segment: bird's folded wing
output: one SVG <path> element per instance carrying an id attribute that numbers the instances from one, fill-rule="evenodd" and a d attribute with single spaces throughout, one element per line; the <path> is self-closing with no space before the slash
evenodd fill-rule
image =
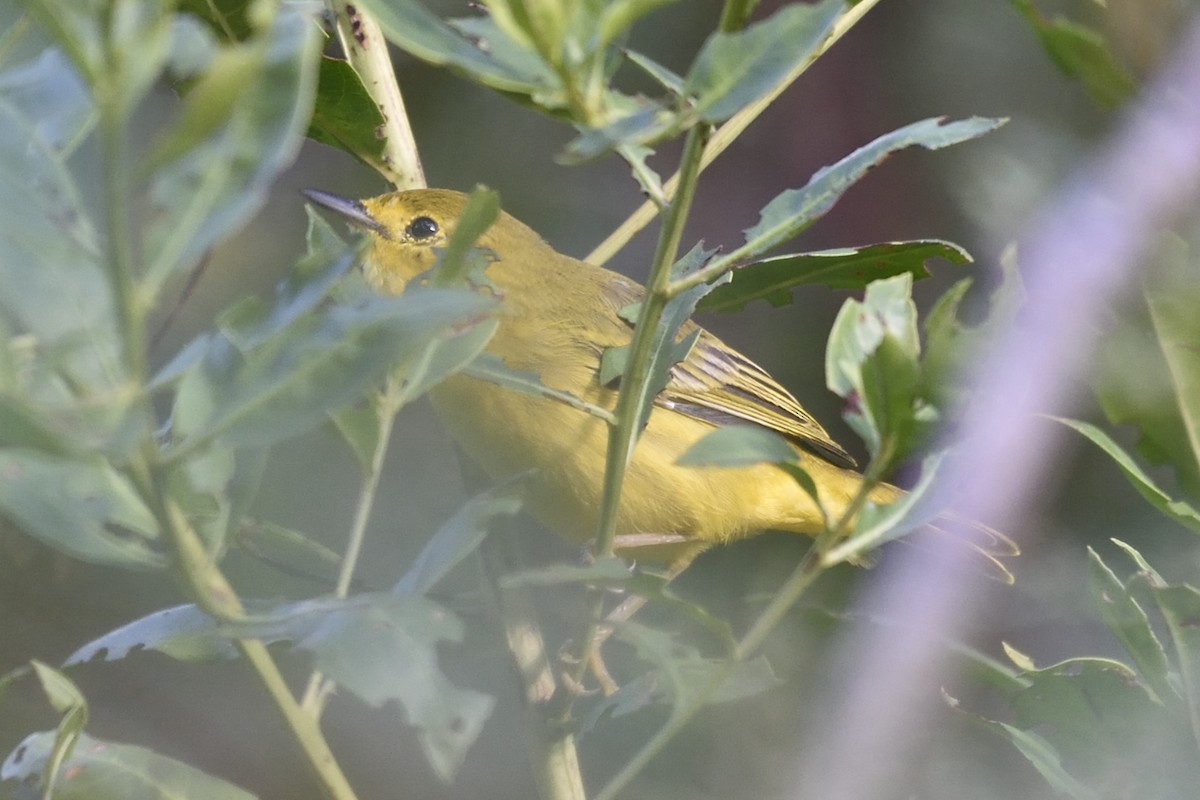
<path id="1" fill-rule="evenodd" d="M 659 405 L 716 424 L 751 422 L 781 434 L 800 446 L 838 466 L 855 468 L 854 460 L 795 399 L 764 370 L 707 332 L 703 332 L 688 356 L 670 369 L 671 380 L 656 400 Z"/>

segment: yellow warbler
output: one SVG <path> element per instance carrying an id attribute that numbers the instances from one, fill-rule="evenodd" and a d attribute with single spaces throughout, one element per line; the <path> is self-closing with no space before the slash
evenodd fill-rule
<path id="1" fill-rule="evenodd" d="M 813 535 L 823 530 L 823 516 L 809 494 L 784 472 L 768 464 L 731 468 L 678 466 L 677 459 L 703 436 L 722 423 L 755 423 L 788 438 L 800 465 L 811 475 L 829 517 L 837 519 L 863 483 L 850 457 L 790 393 L 761 368 L 705 330 L 687 357 L 671 368 L 669 384 L 657 397 L 628 469 L 617 520 L 618 546 L 636 556 L 682 562 L 709 545 L 743 538 L 769 528 Z M 485 274 L 502 300 L 499 328 L 486 349 L 515 370 L 535 373 L 545 385 L 606 409 L 614 408 L 618 391 L 599 382 L 600 355 L 608 348 L 630 343 L 633 329 L 617 312 L 642 298 L 644 288 L 620 274 L 555 252 L 536 232 L 504 212 L 476 243 L 496 255 Z M 554 399 L 519 393 L 482 379 L 459 374 L 444 381 L 429 393 L 435 408 L 456 441 L 495 480 L 535 469 L 526 505 L 548 529 L 584 542 L 595 534 L 602 489 L 607 440 L 606 421 Z M 398 293 L 415 277 L 431 268 L 460 216 L 467 196 L 451 190 L 425 189 L 391 193 L 358 202 L 315 191 L 306 195 L 369 233 L 373 241 L 363 266 L 369 283 L 384 292 Z M 881 484 L 869 496 L 877 504 L 894 500 L 901 490 Z M 689 322 L 683 333 L 697 329 Z"/>

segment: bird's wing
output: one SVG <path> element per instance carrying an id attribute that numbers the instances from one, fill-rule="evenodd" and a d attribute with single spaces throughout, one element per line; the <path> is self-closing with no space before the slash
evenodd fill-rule
<path id="1" fill-rule="evenodd" d="M 783 435 L 801 447 L 838 466 L 854 469 L 856 465 L 853 459 L 800 404 L 793 396 L 763 369 L 702 328 L 700 335 L 687 357 L 672 366 L 668 384 L 655 400 L 657 405 L 717 425 L 741 422 L 757 424 Z M 610 319 L 621 326 L 624 342 L 628 341 L 628 326 L 617 319 L 616 310 L 642 299 L 643 289 L 631 281 L 621 278 L 609 281 L 604 291 L 605 298 L 614 310 Z M 699 327 L 689 322 L 682 327 L 681 336 L 688 336 Z"/>

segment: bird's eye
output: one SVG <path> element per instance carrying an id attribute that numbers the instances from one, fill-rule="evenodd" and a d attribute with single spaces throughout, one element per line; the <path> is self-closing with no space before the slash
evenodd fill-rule
<path id="1" fill-rule="evenodd" d="M 408 237 L 415 240 L 422 240 L 430 238 L 437 234 L 440 230 L 438 223 L 430 217 L 422 216 L 412 220 L 407 227 L 405 232 Z"/>

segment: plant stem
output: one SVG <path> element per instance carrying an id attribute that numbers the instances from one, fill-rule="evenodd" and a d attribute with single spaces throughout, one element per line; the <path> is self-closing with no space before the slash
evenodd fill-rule
<path id="1" fill-rule="evenodd" d="M 379 108 L 383 118 L 384 153 L 381 159 L 371 164 L 397 189 L 425 188 L 426 181 L 412 130 L 384 37 L 377 23 L 358 3 L 351 0 L 327 0 L 327 6 L 336 17 L 339 39 L 348 61 Z"/>
<path id="2" fill-rule="evenodd" d="M 694 195 L 701 155 L 710 130 L 707 125 L 697 125 L 689 131 L 683 150 L 679 191 L 664 215 L 661 232 L 652 263 L 646 294 L 641 306 L 614 414 L 617 424 L 610 426 L 603 495 L 600 511 L 595 550 L 599 556 L 611 555 L 616 526 L 620 492 L 639 432 L 635 428 L 642 409 L 653 399 L 645 396 L 654 335 L 668 299 L 667 291 L 671 278 L 670 269 L 675 260 L 684 227 Z"/>
<path id="3" fill-rule="evenodd" d="M 113 95 L 116 89 L 107 83 L 103 87 L 98 85 L 96 93 L 100 114 L 99 124 L 105 163 L 104 191 L 107 214 L 107 263 L 111 289 L 121 330 L 121 347 L 126 379 L 134 386 L 143 386 L 147 363 L 144 340 L 145 310 L 138 301 L 132 223 L 129 202 L 131 194 L 129 184 L 130 169 L 127 161 L 125 114 L 120 108 L 121 100 Z"/>
<path id="4" fill-rule="evenodd" d="M 700 160 L 710 129 L 708 125 L 697 125 L 689 131 L 681 158 L 680 189 L 673 203 L 666 209 L 645 295 L 636 325 L 614 413 L 616 424 L 610 425 L 603 488 L 598 527 L 593 550 L 598 557 L 612 555 L 622 485 L 639 433 L 637 426 L 643 410 L 653 399 L 648 394 L 648 375 L 654 336 L 666 304 L 671 270 L 694 195 Z M 604 589 L 590 588 L 585 603 L 586 623 L 571 658 L 573 666 L 567 677 L 567 683 L 580 684 L 590 662 L 594 638 L 603 614 Z M 551 717 L 559 724 L 566 724 L 574 698 L 569 692 L 562 692 Z"/>
<path id="5" fill-rule="evenodd" d="M 131 466 L 130 474 L 141 495 L 147 502 L 174 549 L 178 570 L 190 594 L 202 610 L 220 621 L 237 622 L 244 619 L 244 608 L 235 590 L 212 560 L 206 547 L 184 512 L 166 494 L 163 477 L 142 459 Z M 316 717 L 307 713 L 296 700 L 265 645 L 257 639 L 238 639 L 235 643 L 255 672 L 287 723 L 290 730 L 303 751 L 325 794 L 333 800 L 356 800 L 356 795 L 339 766 L 321 732 Z"/>
<path id="6" fill-rule="evenodd" d="M 402 392 L 397 381 L 389 376 L 386 386 L 375 401 L 378 427 L 370 462 L 363 476 L 345 552 L 342 559 L 334 594 L 339 599 L 347 597 L 359 557 L 377 492 L 396 416 L 403 403 Z M 300 705 L 308 713 L 319 719 L 324 703 L 333 687 L 332 682 L 326 681 L 320 671 L 312 671 Z"/>
<path id="7" fill-rule="evenodd" d="M 800 64 L 765 95 L 733 116 L 714 133 L 704 151 L 700 165 L 701 172 L 720 156 L 743 131 L 818 58 L 827 51 L 869 11 L 881 0 L 861 0 L 843 14 L 834 25 L 832 33 L 811 58 Z M 654 202 L 646 201 L 583 260 L 596 264 L 604 264 L 614 256 L 639 232 L 652 222 L 659 212 Z M 668 200 L 678 191 L 681 176 L 679 171 L 664 184 L 663 191 Z"/>

